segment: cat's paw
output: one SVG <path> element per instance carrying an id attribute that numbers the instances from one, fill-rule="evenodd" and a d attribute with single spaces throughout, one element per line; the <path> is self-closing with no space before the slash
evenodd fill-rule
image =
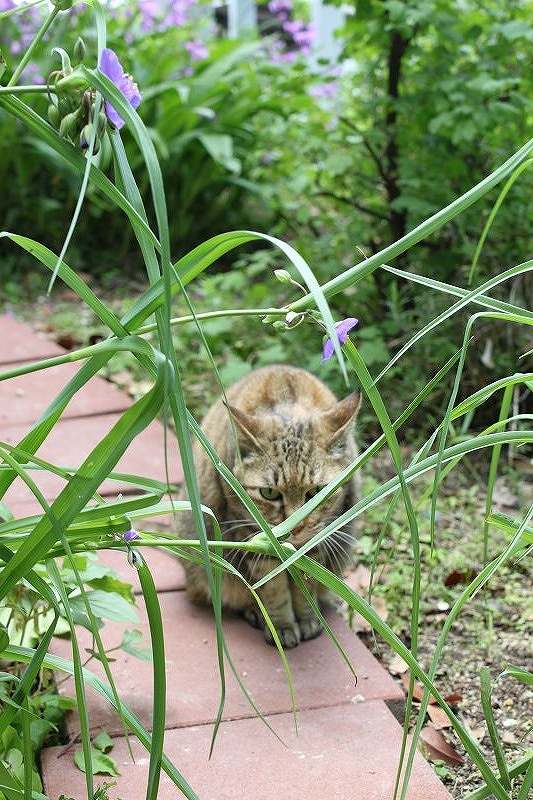
<path id="1" fill-rule="evenodd" d="M 319 620 L 315 617 L 311 617 L 299 620 L 299 626 L 302 641 L 313 639 L 319 636 L 322 632 L 322 626 Z"/>
<path id="2" fill-rule="evenodd" d="M 277 633 L 284 649 L 290 649 L 296 647 L 301 640 L 300 628 L 298 622 L 294 621 L 276 627 Z M 265 640 L 270 644 L 275 645 L 273 637 L 267 626 L 265 629 Z"/>
<path id="3" fill-rule="evenodd" d="M 252 627 L 260 629 L 263 628 L 263 620 L 258 611 L 254 609 L 250 608 L 246 608 L 243 612 L 243 617 Z"/>

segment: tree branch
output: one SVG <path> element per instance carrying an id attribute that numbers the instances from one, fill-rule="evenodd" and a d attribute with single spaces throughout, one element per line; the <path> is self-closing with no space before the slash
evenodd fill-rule
<path id="1" fill-rule="evenodd" d="M 340 203 L 346 204 L 370 216 L 383 221 L 388 221 L 387 215 L 370 208 L 348 197 L 344 197 L 333 192 L 325 190 L 321 190 L 312 195 L 313 197 L 317 197 L 321 196 L 330 198 Z"/>

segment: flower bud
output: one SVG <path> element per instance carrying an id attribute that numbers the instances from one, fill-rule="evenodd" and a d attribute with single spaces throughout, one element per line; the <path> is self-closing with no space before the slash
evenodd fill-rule
<path id="1" fill-rule="evenodd" d="M 79 111 L 77 110 L 68 114 L 61 120 L 59 132 L 62 137 L 74 139 L 77 133 L 79 124 Z"/>
<path id="2" fill-rule="evenodd" d="M 85 150 L 89 149 L 91 139 L 94 135 L 94 126 L 91 124 L 86 124 L 83 128 L 80 134 L 80 145 L 81 149 Z M 95 136 L 95 139 L 93 149 L 93 154 L 96 154 L 99 150 L 100 144 L 98 136 Z"/>
<path id="3" fill-rule="evenodd" d="M 278 329 L 285 330 L 286 328 L 286 324 L 285 322 L 280 320 L 275 320 L 277 321 L 273 322 L 272 326 L 274 329 Z"/>
<path id="4" fill-rule="evenodd" d="M 60 124 L 61 120 L 61 116 L 57 104 L 51 103 L 48 107 L 47 111 L 47 115 L 50 123 L 54 128 L 59 129 Z"/>
<path id="5" fill-rule="evenodd" d="M 79 64 L 83 62 L 86 54 L 86 46 L 84 40 L 80 37 L 78 37 L 75 43 L 73 50 L 73 55 L 75 62 Z"/>
<path id="6" fill-rule="evenodd" d="M 88 81 L 82 73 L 80 69 L 76 68 L 74 71 L 57 81 L 54 88 L 56 92 L 63 93 L 68 93 L 80 91 L 83 91 L 89 87 Z"/>
<path id="7" fill-rule="evenodd" d="M 53 4 L 54 5 L 61 11 L 65 11 L 69 10 L 72 6 L 73 4 L 73 0 L 52 0 Z"/>
<path id="8" fill-rule="evenodd" d="M 106 131 L 107 127 L 107 118 L 104 112 L 100 111 L 97 117 L 97 131 L 98 135 L 102 135 Z"/>
<path id="9" fill-rule="evenodd" d="M 287 270 L 281 269 L 274 270 L 274 275 L 279 282 L 284 283 L 291 283 L 292 279 L 290 274 Z"/>
<path id="10" fill-rule="evenodd" d="M 107 170 L 112 159 L 112 147 L 107 132 L 105 132 L 100 140 L 100 148 L 98 152 L 97 165 L 102 171 Z"/>
<path id="11" fill-rule="evenodd" d="M 287 327 L 292 328 L 296 327 L 302 323 L 306 315 L 302 312 L 297 313 L 292 311 L 287 313 L 285 320 Z"/>

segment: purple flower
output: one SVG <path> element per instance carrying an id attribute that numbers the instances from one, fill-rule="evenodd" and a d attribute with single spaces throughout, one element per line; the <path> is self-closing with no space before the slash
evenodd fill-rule
<path id="1" fill-rule="evenodd" d="M 133 108 L 137 108 L 141 101 L 141 96 L 137 85 L 129 75 L 125 73 L 121 65 L 115 52 L 109 48 L 105 48 L 102 52 L 99 67 L 102 72 L 109 78 L 129 102 Z M 105 111 L 108 119 L 119 129 L 123 127 L 124 121 L 113 106 L 106 99 L 105 104 Z"/>
<path id="2" fill-rule="evenodd" d="M 191 57 L 191 60 L 196 61 L 202 60 L 207 58 L 209 53 L 208 49 L 204 43 L 200 40 L 196 39 L 197 40 L 192 40 L 185 43 L 185 48 Z"/>
<path id="3" fill-rule="evenodd" d="M 140 535 L 133 529 L 131 529 L 123 533 L 122 537 L 124 541 L 128 543 L 138 539 L 140 538 Z"/>
<path id="4" fill-rule="evenodd" d="M 270 12 L 274 15 L 282 18 L 286 18 L 292 9 L 292 0 L 271 0 L 268 4 L 268 8 Z"/>
<path id="5" fill-rule="evenodd" d="M 347 318 L 335 324 L 335 328 L 339 342 L 342 346 L 345 342 L 349 333 L 358 323 L 358 319 L 354 318 Z M 334 352 L 334 346 L 331 339 L 327 339 L 323 348 L 323 355 L 322 360 L 325 361 L 329 360 L 332 356 Z"/>
<path id="6" fill-rule="evenodd" d="M 337 94 L 339 87 L 337 82 L 333 81 L 314 85 L 309 88 L 309 94 L 316 98 L 328 99 L 332 98 Z"/>

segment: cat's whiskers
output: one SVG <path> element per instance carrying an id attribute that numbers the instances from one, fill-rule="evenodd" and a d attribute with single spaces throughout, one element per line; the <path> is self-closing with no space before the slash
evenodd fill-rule
<path id="1" fill-rule="evenodd" d="M 223 531 L 224 538 L 227 538 L 227 536 L 235 531 L 245 527 L 249 527 L 249 526 L 254 524 L 252 520 L 243 521 L 238 523 L 231 527 Z M 245 541 L 256 533 L 258 529 L 254 529 L 252 533 L 243 540 L 241 541 Z"/>

